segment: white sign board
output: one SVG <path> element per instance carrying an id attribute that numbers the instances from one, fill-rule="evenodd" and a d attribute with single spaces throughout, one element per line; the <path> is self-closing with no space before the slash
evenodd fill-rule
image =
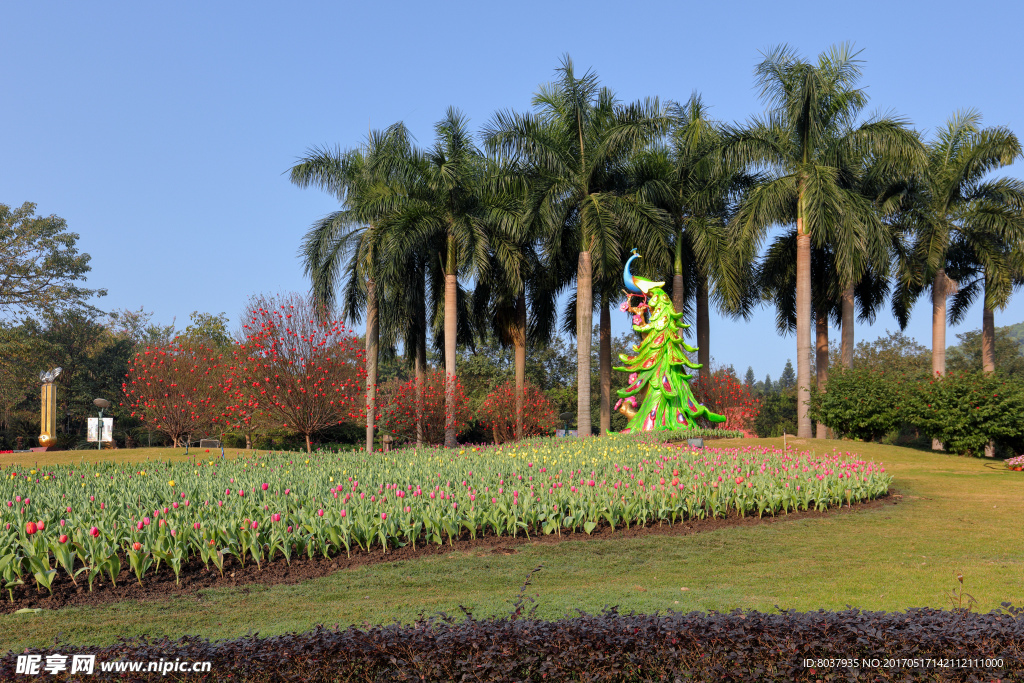
<path id="1" fill-rule="evenodd" d="M 99 441 L 98 432 L 100 418 L 90 417 L 87 421 L 87 441 L 91 442 L 95 442 Z M 102 441 L 107 442 L 112 441 L 113 427 L 113 418 L 102 418 Z"/>

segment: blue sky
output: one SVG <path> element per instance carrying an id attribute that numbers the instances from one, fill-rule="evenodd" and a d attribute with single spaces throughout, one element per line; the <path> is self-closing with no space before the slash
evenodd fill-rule
<path id="1" fill-rule="evenodd" d="M 295 189 L 283 174 L 310 145 L 357 146 L 368 129 L 403 120 L 425 146 L 432 140 L 432 125 L 450 104 L 461 108 L 478 127 L 500 108 L 526 109 L 537 85 L 550 80 L 562 54 L 569 53 L 579 69 L 592 68 L 624 101 L 652 95 L 681 101 L 697 90 L 721 120 L 742 120 L 762 109 L 753 86 L 753 67 L 766 47 L 788 42 L 809 58 L 839 41 L 861 48 L 871 109 L 894 110 L 922 130 L 933 130 L 958 108 L 977 107 L 988 125 L 1002 124 L 1024 135 L 1024 82 L 1019 35 L 1024 13 L 1018 3 L 876 2 L 849 3 L 523 2 L 510 3 L 257 3 L 7 3 L 0 22 L 0 136 L 0 203 L 36 202 L 40 213 L 61 215 L 80 236 L 79 248 L 93 256 L 89 285 L 110 290 L 97 304 L 105 310 L 145 307 L 160 322 L 187 323 L 190 311 L 226 312 L 234 324 L 249 294 L 307 289 L 295 251 L 310 222 L 337 207 L 334 199 L 318 191 Z M 775 335 L 773 309 L 763 309 L 748 323 L 712 318 L 712 353 L 718 361 L 777 377 L 787 358 L 795 358 L 795 338 Z M 930 345 L 930 305 L 921 300 L 907 333 Z M 1024 320 L 1024 293 L 997 315 L 997 326 Z M 884 313 L 873 326 L 859 325 L 857 339 L 872 339 L 897 325 Z M 981 309 L 948 334 L 981 327 Z M 627 329 L 616 314 L 617 333 Z M 1008 171 L 1020 176 L 1023 163 Z"/>

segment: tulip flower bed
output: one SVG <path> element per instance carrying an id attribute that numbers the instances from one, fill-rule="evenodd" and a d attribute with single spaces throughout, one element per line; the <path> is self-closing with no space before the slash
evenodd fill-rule
<path id="1" fill-rule="evenodd" d="M 0 575 L 12 601 L 14 587 L 32 584 L 49 591 L 58 577 L 92 588 L 97 578 L 116 584 L 123 567 L 141 584 L 149 573 L 165 565 L 177 575 L 192 558 L 223 573 L 226 556 L 241 564 L 291 560 L 301 555 L 330 557 L 355 552 L 383 552 L 396 546 L 451 543 L 452 539 L 483 536 L 591 533 L 600 526 L 616 528 L 734 515 L 762 515 L 834 507 L 884 496 L 892 480 L 883 467 L 843 453 L 783 452 L 763 447 L 693 451 L 644 435 L 586 439 L 537 440 L 490 448 L 404 450 L 387 453 L 270 454 L 231 461 L 209 460 L 146 466 L 105 463 L 50 468 L 43 471 L 18 467 L 0 470 Z"/>

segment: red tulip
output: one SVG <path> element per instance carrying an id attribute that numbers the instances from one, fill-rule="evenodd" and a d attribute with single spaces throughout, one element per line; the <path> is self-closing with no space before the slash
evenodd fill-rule
<path id="1" fill-rule="evenodd" d="M 63 544 L 67 542 L 68 538 L 69 537 L 65 534 L 61 534 L 58 539 L 59 543 Z"/>
<path id="2" fill-rule="evenodd" d="M 32 535 L 37 532 L 37 527 L 36 523 L 32 522 L 27 522 L 25 529 L 27 535 Z"/>

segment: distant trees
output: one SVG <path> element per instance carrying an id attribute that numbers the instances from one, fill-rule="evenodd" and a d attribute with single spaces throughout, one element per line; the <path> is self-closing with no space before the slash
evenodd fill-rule
<path id="1" fill-rule="evenodd" d="M 55 215 L 35 216 L 35 203 L 27 202 L 15 209 L 0 203 L 0 313 L 29 314 L 53 313 L 83 305 L 90 297 L 106 295 L 106 290 L 83 288 L 79 284 L 91 269 L 89 254 L 79 254 L 76 245 L 79 235 L 68 231 L 66 221 Z"/>

